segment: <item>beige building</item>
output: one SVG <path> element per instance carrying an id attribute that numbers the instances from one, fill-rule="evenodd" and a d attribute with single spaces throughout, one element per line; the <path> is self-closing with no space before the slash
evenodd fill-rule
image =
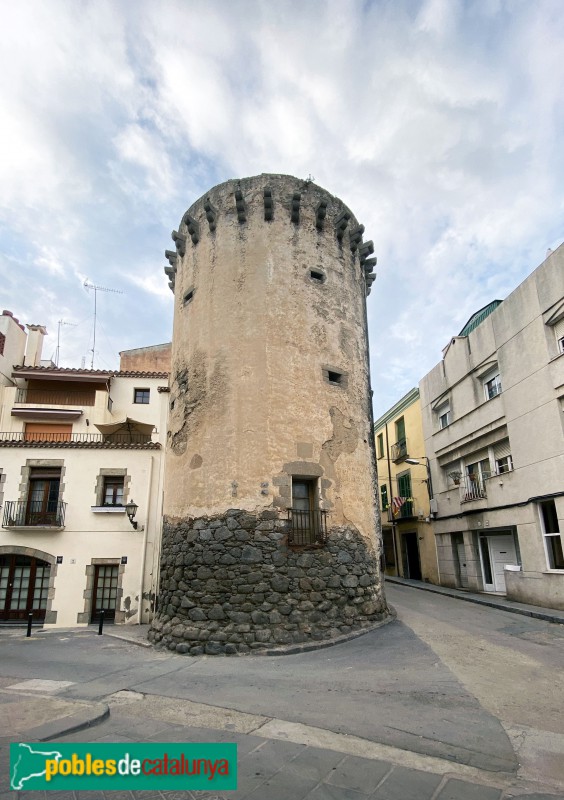
<path id="1" fill-rule="evenodd" d="M 47 626 L 83 626 L 98 620 L 102 608 L 106 619 L 132 623 L 149 621 L 153 614 L 157 587 L 163 480 L 162 446 L 165 440 L 168 372 L 68 369 L 40 365 L 44 326 L 27 326 L 28 336 L 8 312 L 0 316 L 0 328 L 4 336 L 4 359 L 0 364 L 3 385 L 0 389 L 0 499 L 2 519 L 0 538 L 0 624 L 23 623 L 31 611 L 35 622 Z M 125 508 L 134 513 L 133 503 L 138 506 L 132 525 Z"/>
<path id="2" fill-rule="evenodd" d="M 429 480 L 428 465 L 425 453 L 419 389 L 413 388 L 374 423 L 375 436 L 386 574 L 438 583 L 437 557 L 432 525 L 433 510 L 436 504 L 432 499 L 432 484 Z"/>
<path id="3" fill-rule="evenodd" d="M 564 245 L 559 248 L 502 302 L 496 300 L 474 314 L 457 337 L 453 337 L 443 352 L 443 359 L 420 383 L 425 449 L 430 461 L 438 514 L 434 522 L 441 584 L 503 594 L 518 601 L 564 609 L 564 562 L 562 541 L 564 524 Z"/>
<path id="4" fill-rule="evenodd" d="M 380 533 L 371 417 L 366 301 L 374 276 L 373 243 L 363 241 L 364 229 L 343 202 L 309 180 L 270 174 L 229 181 L 213 188 L 189 208 L 172 236 L 177 249 L 165 252 L 170 264 L 166 269 L 175 299 L 159 618 L 151 634 L 153 641 L 182 653 L 235 653 L 271 645 L 332 638 L 375 623 L 387 613 L 379 575 Z"/>

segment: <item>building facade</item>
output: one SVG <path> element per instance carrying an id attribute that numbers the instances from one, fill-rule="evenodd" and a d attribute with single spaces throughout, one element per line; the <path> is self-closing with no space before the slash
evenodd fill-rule
<path id="1" fill-rule="evenodd" d="M 419 389 L 413 388 L 374 423 L 382 524 L 386 574 L 434 583 L 438 583 L 437 557 L 432 525 L 433 511 L 435 504 L 432 498 L 432 483 L 429 479 L 428 464 L 425 452 Z"/>
<path id="2" fill-rule="evenodd" d="M 26 622 L 29 612 L 37 625 L 69 627 L 97 622 L 103 609 L 106 620 L 131 623 L 146 622 L 153 616 L 157 587 L 162 508 L 163 450 L 166 428 L 168 372 L 67 369 L 41 364 L 41 343 L 46 332 L 43 326 L 28 326 L 28 336 L 6 311 L 2 317 L 6 359 L 0 364 L 3 384 L 0 388 L 0 499 L 2 518 L 0 537 L 0 625 Z M 125 506 L 132 502 L 139 507 L 132 525 Z"/>
<path id="3" fill-rule="evenodd" d="M 170 264 L 166 269 L 175 298 L 169 426 L 167 448 L 161 583 L 159 614 L 149 638 L 179 653 L 236 653 L 271 645 L 330 638 L 379 622 L 387 613 L 379 575 L 380 533 L 371 416 L 366 300 L 373 278 L 372 242 L 363 242 L 363 230 L 350 210 L 338 199 L 311 182 L 284 175 L 261 175 L 217 185 L 189 208 L 173 236 L 177 249 L 165 252 Z"/>
<path id="4" fill-rule="evenodd" d="M 559 247 L 502 302 L 497 300 L 475 313 L 458 336 L 453 337 L 443 353 L 443 360 L 420 382 L 425 448 L 430 460 L 438 513 L 434 524 L 439 562 L 440 582 L 444 585 L 505 594 L 513 600 L 564 609 L 564 564 L 562 540 L 564 529 L 564 246 Z"/>

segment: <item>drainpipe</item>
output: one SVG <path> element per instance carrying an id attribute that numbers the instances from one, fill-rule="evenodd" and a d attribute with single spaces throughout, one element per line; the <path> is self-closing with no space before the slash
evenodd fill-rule
<path id="1" fill-rule="evenodd" d="M 392 526 L 392 534 L 393 548 L 396 565 L 396 571 L 399 577 L 400 573 L 396 537 L 396 528 L 397 524 L 393 516 L 393 506 L 392 502 L 393 498 L 393 489 L 391 471 L 391 466 L 389 442 L 388 431 L 388 424 L 385 422 L 386 446 L 386 453 L 388 472 L 390 495 L 388 506 L 392 508 L 391 518 Z M 390 514 L 389 509 L 387 514 Z"/>
<path id="2" fill-rule="evenodd" d="M 149 527 L 152 480 L 154 456 L 150 456 L 149 470 L 146 499 L 146 522 L 144 527 L 142 548 L 141 561 L 139 584 L 139 599 L 137 624 L 142 624 L 142 606 L 143 600 L 144 578 Z"/>

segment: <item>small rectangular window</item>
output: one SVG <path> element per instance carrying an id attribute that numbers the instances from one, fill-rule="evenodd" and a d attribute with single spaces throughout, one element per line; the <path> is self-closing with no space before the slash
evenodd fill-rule
<path id="1" fill-rule="evenodd" d="M 492 399 L 496 396 L 501 393 L 502 389 L 500 375 L 501 374 L 497 373 L 496 374 L 484 380 L 485 399 L 488 400 Z"/>
<path id="2" fill-rule="evenodd" d="M 384 451 L 383 434 L 381 433 L 377 436 L 378 458 L 383 458 L 384 456 Z"/>
<path id="3" fill-rule="evenodd" d="M 183 300 L 183 304 L 186 305 L 193 299 L 194 294 L 194 290 L 190 288 L 184 295 Z"/>
<path id="4" fill-rule="evenodd" d="M 107 506 L 123 506 L 124 482 L 124 476 L 104 476 L 103 495 L 103 500 L 102 505 Z"/>
<path id="5" fill-rule="evenodd" d="M 288 543 L 295 546 L 322 545 L 325 541 L 327 536 L 326 519 L 326 513 L 318 508 L 317 479 L 312 479 L 292 477 L 292 507 L 290 511 L 290 525 Z"/>
<path id="6" fill-rule="evenodd" d="M 347 374 L 335 367 L 326 365 L 328 366 L 322 366 L 322 371 L 323 379 L 331 385 L 334 386 L 339 386 L 343 388 L 347 388 Z"/>
<path id="7" fill-rule="evenodd" d="M 563 337 L 558 340 L 559 353 L 564 353 L 564 337 Z"/>
<path id="8" fill-rule="evenodd" d="M 150 400 L 150 389 L 134 389 L 134 404 L 149 404 Z"/>
<path id="9" fill-rule="evenodd" d="M 450 423 L 450 410 L 448 409 L 444 411 L 439 415 L 439 425 L 440 429 L 446 428 Z"/>
<path id="10" fill-rule="evenodd" d="M 564 570 L 564 555 L 558 519 L 554 500 L 551 499 L 546 501 L 539 503 L 541 518 L 542 529 L 545 541 L 547 558 L 549 569 Z"/>
<path id="11" fill-rule="evenodd" d="M 496 471 L 497 475 L 509 472 L 513 470 L 512 458 L 511 455 L 507 455 L 500 458 L 497 458 L 495 462 L 496 464 Z"/>
<path id="12" fill-rule="evenodd" d="M 321 283 L 325 282 L 325 275 L 322 271 L 314 269 L 310 270 L 310 278 L 315 281 Z"/>
<path id="13" fill-rule="evenodd" d="M 4 350 L 6 338 L 4 334 L 0 333 L 0 355 L 4 355 Z"/>
<path id="14" fill-rule="evenodd" d="M 387 485 L 382 485 L 380 489 L 381 495 L 381 510 L 385 512 L 388 508 L 389 503 L 388 500 L 388 494 Z"/>

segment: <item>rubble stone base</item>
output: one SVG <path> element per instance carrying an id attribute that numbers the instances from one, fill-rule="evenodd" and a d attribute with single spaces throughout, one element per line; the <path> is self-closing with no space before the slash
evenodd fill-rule
<path id="1" fill-rule="evenodd" d="M 306 549 L 287 546 L 287 521 L 278 519 L 278 511 L 267 510 L 258 515 L 234 509 L 219 517 L 165 521 L 163 533 L 159 611 L 152 624 L 148 637 L 156 646 L 183 654 L 229 655 L 296 643 L 305 643 L 332 639 L 373 625 L 389 614 L 382 595 L 373 550 L 364 537 L 353 527 L 332 528 L 324 546 Z"/>

